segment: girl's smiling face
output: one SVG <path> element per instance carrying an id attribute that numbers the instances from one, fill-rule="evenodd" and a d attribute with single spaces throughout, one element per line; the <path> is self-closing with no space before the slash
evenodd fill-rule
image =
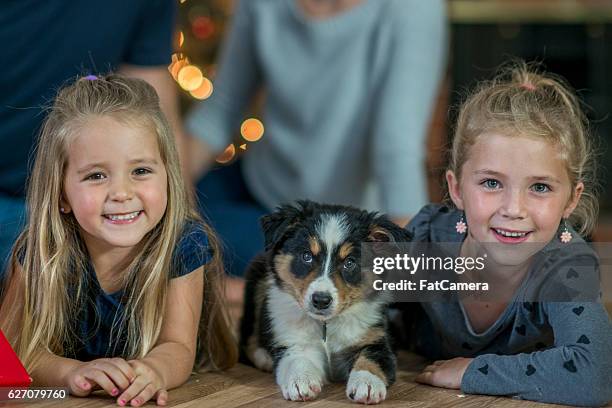
<path id="1" fill-rule="evenodd" d="M 535 243 L 540 248 L 555 237 L 561 218 L 567 218 L 577 205 L 583 186 L 581 182 L 572 188 L 565 162 L 556 146 L 544 140 L 523 136 L 506 136 L 500 133 L 489 133 L 478 136 L 462 168 L 460 181 L 452 171 L 447 171 L 447 179 L 451 198 L 458 208 L 464 210 L 468 226 L 467 242 L 474 241 L 478 243 L 501 243 L 503 247 L 520 243 Z"/>
<path id="2" fill-rule="evenodd" d="M 127 124 L 108 116 L 90 118 L 78 131 L 68 148 L 68 160 L 64 181 L 63 199 L 61 204 L 65 212 L 72 211 L 79 225 L 89 251 L 97 252 L 113 248 L 131 248 L 140 242 L 145 235 L 157 225 L 165 213 L 167 202 L 167 175 L 160 153 L 155 133 L 147 127 Z"/>

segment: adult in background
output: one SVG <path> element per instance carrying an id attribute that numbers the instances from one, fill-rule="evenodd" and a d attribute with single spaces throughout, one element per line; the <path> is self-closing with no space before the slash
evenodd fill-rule
<path id="1" fill-rule="evenodd" d="M 176 8 L 174 0 L 110 0 L 89 2 L 65 1 L 8 0 L 0 3 L 0 42 L 3 46 L 2 74 L 0 78 L 0 148 L 0 256 L 3 264 L 20 229 L 24 225 L 25 215 L 24 193 L 28 174 L 28 165 L 40 126 L 45 116 L 44 107 L 48 105 L 63 84 L 79 75 L 94 74 L 112 70 L 125 75 L 144 79 L 154 86 L 160 97 L 163 110 L 173 125 L 180 146 L 181 141 L 175 85 L 166 68 L 170 61 Z"/>
<path id="2" fill-rule="evenodd" d="M 447 26 L 444 0 L 242 0 L 237 2 L 231 28 L 224 45 L 212 96 L 196 106 L 187 118 L 186 127 L 198 142 L 190 149 L 194 173 L 202 175 L 214 157 L 229 145 L 245 117 L 245 110 L 260 87 L 267 91 L 262 115 L 266 131 L 262 139 L 249 145 L 243 159 L 232 165 L 209 171 L 197 186 L 200 201 L 207 203 L 203 211 L 228 247 L 229 272 L 237 277 L 242 274 L 248 261 L 264 247 L 257 219 L 281 203 L 303 198 L 331 203 L 365 206 L 367 186 L 373 181 L 380 191 L 377 209 L 389 214 L 401 226 L 426 203 L 425 141 L 440 80 L 446 65 L 447 45 Z"/>

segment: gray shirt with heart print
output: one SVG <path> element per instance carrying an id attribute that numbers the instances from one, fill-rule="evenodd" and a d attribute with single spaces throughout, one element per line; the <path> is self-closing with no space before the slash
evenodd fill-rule
<path id="1" fill-rule="evenodd" d="M 608 314 L 599 300 L 600 293 L 591 301 L 535 301 L 526 288 L 537 279 L 537 286 L 544 299 L 554 299 L 545 292 L 559 292 L 559 284 L 570 287 L 573 280 L 590 281 L 599 287 L 599 265 L 596 255 L 572 229 L 572 244 L 583 243 L 579 252 L 565 250 L 569 247 L 558 240 L 551 241 L 541 252 L 540 261 L 532 262 L 530 271 L 504 312 L 488 329 L 480 333 L 474 332 L 461 302 L 424 302 L 420 304 L 420 311 L 412 336 L 416 350 L 431 359 L 448 359 L 461 356 L 474 358 L 463 375 L 461 390 L 466 393 L 508 396 L 542 402 L 584 406 L 601 406 L 612 400 L 612 327 Z M 415 216 L 406 228 L 412 232 L 417 242 L 461 242 L 465 236 L 456 232 L 455 225 L 462 215 L 459 211 L 439 205 L 427 205 Z M 574 265 L 578 257 L 592 266 L 590 273 L 583 267 L 577 271 L 566 266 Z"/>

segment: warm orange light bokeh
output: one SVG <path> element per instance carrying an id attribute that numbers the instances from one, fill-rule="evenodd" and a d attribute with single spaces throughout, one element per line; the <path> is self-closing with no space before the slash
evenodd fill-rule
<path id="1" fill-rule="evenodd" d="M 227 163 L 233 159 L 235 155 L 236 151 L 234 144 L 230 144 L 224 151 L 224 152 L 219 155 L 216 159 L 217 162 L 223 164 Z"/>
<path id="2" fill-rule="evenodd" d="M 208 78 L 204 77 L 201 86 L 196 89 L 190 92 L 191 96 L 192 96 L 197 99 L 202 100 L 207 99 L 212 94 L 213 90 L 213 84 Z"/>
<path id="3" fill-rule="evenodd" d="M 192 91 L 198 88 L 202 85 L 203 79 L 203 75 L 200 69 L 193 65 L 186 65 L 181 68 L 178 72 L 177 80 L 179 84 L 184 90 L 188 91 Z"/>
<path id="4" fill-rule="evenodd" d="M 187 58 L 182 58 L 181 56 L 177 56 L 174 53 L 173 57 L 173 61 L 168 68 L 174 80 L 178 82 L 178 74 L 181 69 L 186 66 L 189 65 L 189 59 Z"/>
<path id="5" fill-rule="evenodd" d="M 241 134 L 244 139 L 250 142 L 254 142 L 258 140 L 263 136 L 264 132 L 264 127 L 261 121 L 257 119 L 253 118 L 249 118 L 242 123 L 241 128 Z"/>

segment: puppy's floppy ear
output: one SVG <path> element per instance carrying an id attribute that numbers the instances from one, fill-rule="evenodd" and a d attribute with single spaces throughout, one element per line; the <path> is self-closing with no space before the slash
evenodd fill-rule
<path id="1" fill-rule="evenodd" d="M 308 213 L 314 203 L 307 201 L 299 201 L 294 205 L 287 204 L 279 206 L 273 213 L 261 217 L 260 222 L 264 234 L 265 244 L 265 250 L 268 251 L 276 245 L 298 221 L 302 217 Z"/>
<path id="2" fill-rule="evenodd" d="M 401 227 L 391 221 L 385 216 L 376 216 L 370 224 L 367 240 L 369 242 L 407 242 L 412 241 L 412 235 L 408 230 Z"/>

